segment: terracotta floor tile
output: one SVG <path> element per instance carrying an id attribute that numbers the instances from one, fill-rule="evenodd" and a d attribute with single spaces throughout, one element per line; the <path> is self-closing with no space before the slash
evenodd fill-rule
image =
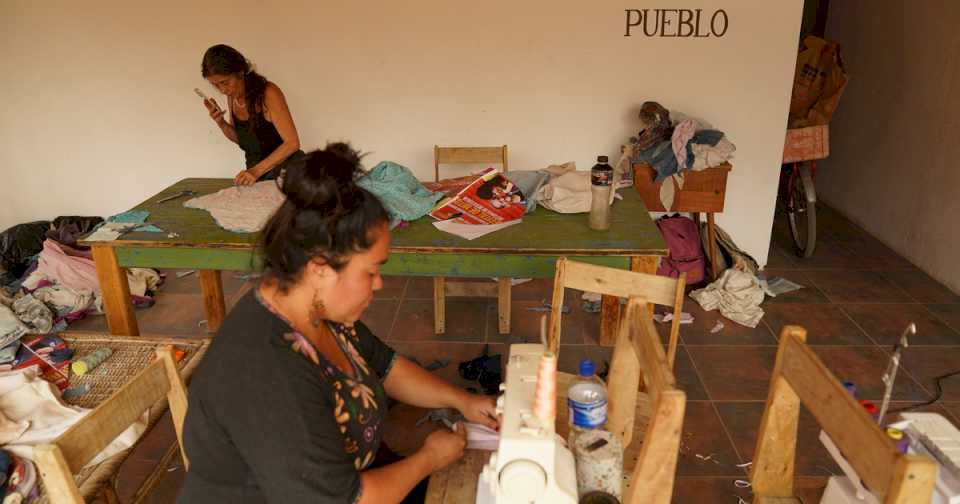
<path id="1" fill-rule="evenodd" d="M 844 270 L 842 271 L 810 271 L 806 273 L 815 286 L 821 290 L 833 303 L 904 302 L 914 301 L 910 296 L 884 278 L 879 272 L 869 271 Z"/>
<path id="2" fill-rule="evenodd" d="M 198 294 L 167 294 L 158 297 L 155 305 L 148 309 L 135 311 L 141 333 L 152 333 L 172 335 L 201 335 L 206 333 L 206 325 L 199 322 L 206 319 L 202 295 Z"/>
<path id="3" fill-rule="evenodd" d="M 884 386 L 881 379 L 889 360 L 888 354 L 876 346 L 816 346 L 812 348 L 827 367 L 839 381 L 853 381 L 856 385 L 859 398 L 877 402 L 883 398 Z M 892 394 L 892 399 L 913 401 L 926 399 L 928 393 L 910 376 L 912 369 L 909 373 L 899 373 Z M 911 352 L 916 349 L 912 347 L 907 350 Z M 911 353 L 905 352 L 904 359 Z"/>
<path id="4" fill-rule="evenodd" d="M 698 303 L 688 296 L 685 300 L 683 310 L 694 317 L 693 324 L 681 324 L 680 333 L 681 340 L 687 345 L 776 345 L 776 339 L 767 326 L 762 323 L 755 328 L 743 326 L 722 316 L 718 310 L 708 311 L 703 310 Z M 718 321 L 723 323 L 723 329 L 716 333 L 709 332 L 714 328 Z M 669 332 L 668 325 L 661 325 L 665 330 L 661 332 Z"/>
<path id="5" fill-rule="evenodd" d="M 907 293 L 915 300 L 922 303 L 960 303 L 960 297 L 948 288 L 917 268 L 911 270 L 889 270 L 880 272 L 883 277 Z"/>
<path id="6" fill-rule="evenodd" d="M 910 347 L 904 351 L 901 362 L 903 367 L 931 394 L 935 392 L 936 388 L 934 381 L 935 377 L 960 370 L 960 346 L 944 347 Z M 960 401 L 960 377 L 954 377 L 942 380 L 943 401 Z M 922 397 L 910 399 L 929 399 L 928 395 Z M 899 375 L 896 382 L 900 383 Z"/>
<path id="7" fill-rule="evenodd" d="M 960 331 L 960 304 L 931 304 L 926 306 L 950 327 L 957 331 Z"/>
<path id="8" fill-rule="evenodd" d="M 446 366 L 434 371 L 435 374 L 459 386 L 477 386 L 475 382 L 467 382 L 458 376 L 458 367 L 461 362 L 471 360 L 482 355 L 484 347 L 488 347 L 489 355 L 502 354 L 501 362 L 506 362 L 507 356 L 507 349 L 506 345 L 497 344 L 454 342 L 424 341 L 392 341 L 389 345 L 401 355 L 414 358 L 425 367 L 436 361 L 449 361 Z"/>
<path id="9" fill-rule="evenodd" d="M 685 346 L 681 345 L 678 348 L 676 359 L 674 366 L 674 373 L 676 381 L 676 387 L 685 392 L 688 401 L 693 400 L 708 400 L 709 396 L 698 374 L 695 369 Z"/>
<path id="10" fill-rule="evenodd" d="M 775 359 L 776 347 L 742 346 L 696 346 L 686 345 L 687 349 L 708 393 L 713 400 L 765 400 L 769 387 L 769 382 Z"/>
<path id="11" fill-rule="evenodd" d="M 400 304 L 400 300 L 383 300 L 375 299 L 361 317 L 361 321 L 367 325 L 375 335 L 382 339 L 387 339 L 391 334 Z"/>
<path id="12" fill-rule="evenodd" d="M 835 305 L 827 304 L 771 304 L 764 307 L 766 312 L 764 320 L 778 336 L 785 325 L 799 325 L 807 329 L 807 343 L 811 345 L 856 345 L 875 344 L 863 332 L 842 310 Z"/>
<path id="13" fill-rule="evenodd" d="M 500 334 L 499 327 L 498 306 L 495 301 L 486 303 L 486 329 L 487 341 L 509 343 L 539 343 L 541 339 L 541 317 L 546 315 L 549 326 L 550 312 L 536 311 L 529 310 L 533 308 L 543 308 L 542 301 L 520 301 L 514 300 L 511 304 L 510 334 Z M 572 310 L 567 314 L 561 314 L 561 343 L 578 344 L 585 343 L 582 334 L 583 321 L 580 310 Z"/>
<path id="14" fill-rule="evenodd" d="M 917 324 L 917 333 L 908 339 L 910 345 L 960 345 L 960 333 L 947 326 L 944 322 L 924 305 L 912 304 L 851 304 L 839 305 L 841 309 L 878 344 L 890 346 L 898 342 L 905 328 L 912 322 Z"/>
<path id="15" fill-rule="evenodd" d="M 399 299 L 403 298 L 410 278 L 405 276 L 382 276 L 383 282 L 383 287 L 375 293 L 375 299 L 385 300 L 388 299 Z"/>
<path id="16" fill-rule="evenodd" d="M 766 402 L 717 402 L 716 405 L 721 419 L 731 437 L 740 456 L 747 461 L 753 461 L 756 446 L 757 436 Z M 816 421 L 806 408 L 801 408 L 801 413 L 798 431 L 796 471 L 797 476 L 827 476 L 841 472 L 818 439 L 820 428 Z"/>
<path id="17" fill-rule="evenodd" d="M 455 341 L 470 342 L 482 342 L 485 337 L 486 299 L 479 302 L 475 300 L 447 298 L 445 313 L 446 326 L 444 335 L 436 335 L 434 331 L 434 305 L 432 300 L 405 300 L 401 301 L 392 330 L 388 339 L 392 341 L 416 341 L 433 340 L 445 342 Z"/>
<path id="18" fill-rule="evenodd" d="M 675 481 L 673 495 L 671 500 L 672 504 L 738 503 L 738 498 L 750 503 L 751 495 L 749 488 L 738 488 L 735 484 L 736 479 L 745 479 L 745 477 L 714 477 L 692 476 L 678 476 Z"/>
<path id="19" fill-rule="evenodd" d="M 707 401 L 687 401 L 677 471 L 678 476 L 724 476 L 745 477 L 747 472 L 736 466 L 741 463 L 737 456 L 733 446 L 724 432 L 723 426 L 711 402 Z"/>
<path id="20" fill-rule="evenodd" d="M 776 277 L 781 277 L 803 286 L 801 289 L 779 295 L 775 297 L 767 296 L 764 301 L 764 307 L 770 304 L 791 303 L 829 303 L 829 299 L 812 283 L 803 271 L 799 271 L 786 269 L 776 269 L 768 267 L 763 272 L 767 279 L 772 279 Z"/>

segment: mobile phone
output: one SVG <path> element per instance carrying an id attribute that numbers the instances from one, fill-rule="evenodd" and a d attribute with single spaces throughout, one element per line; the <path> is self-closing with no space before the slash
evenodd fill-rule
<path id="1" fill-rule="evenodd" d="M 208 101 L 214 105 L 217 110 L 221 109 L 220 108 L 216 101 L 211 100 L 203 91 L 198 88 L 194 88 L 194 92 L 205 101 Z"/>

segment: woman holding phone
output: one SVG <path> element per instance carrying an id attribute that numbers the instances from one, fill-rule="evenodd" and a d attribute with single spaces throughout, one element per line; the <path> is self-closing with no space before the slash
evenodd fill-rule
<path id="1" fill-rule="evenodd" d="M 202 62 L 202 76 L 226 97 L 228 109 L 224 111 L 214 99 L 207 98 L 198 90 L 211 117 L 220 128 L 226 138 L 237 144 L 245 152 L 246 168 L 235 175 L 235 183 L 239 185 L 251 185 L 258 180 L 276 179 L 289 163 L 302 162 L 304 154 L 301 150 L 298 133 L 283 93 L 278 86 L 253 70 L 248 60 L 239 51 L 229 46 L 220 44 L 211 47 L 205 52 Z M 229 121 L 224 117 L 229 111 Z"/>

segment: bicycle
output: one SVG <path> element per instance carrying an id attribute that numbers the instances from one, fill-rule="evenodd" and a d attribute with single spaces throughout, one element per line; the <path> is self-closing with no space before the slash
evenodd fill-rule
<path id="1" fill-rule="evenodd" d="M 787 164 L 788 168 L 782 169 L 781 174 L 781 199 L 788 218 L 789 227 L 797 255 L 801 257 L 808 258 L 812 256 L 816 247 L 816 204 L 817 200 L 814 179 L 816 168 L 816 160 L 794 162 Z"/>

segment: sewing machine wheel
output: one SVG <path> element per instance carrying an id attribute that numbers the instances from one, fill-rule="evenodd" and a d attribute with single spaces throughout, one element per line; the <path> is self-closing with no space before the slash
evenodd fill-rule
<path id="1" fill-rule="evenodd" d="M 502 494 L 509 497 L 511 502 L 535 502 L 542 494 L 547 484 L 546 474 L 539 464 L 528 460 L 516 460 L 505 465 L 500 473 L 499 480 Z"/>

